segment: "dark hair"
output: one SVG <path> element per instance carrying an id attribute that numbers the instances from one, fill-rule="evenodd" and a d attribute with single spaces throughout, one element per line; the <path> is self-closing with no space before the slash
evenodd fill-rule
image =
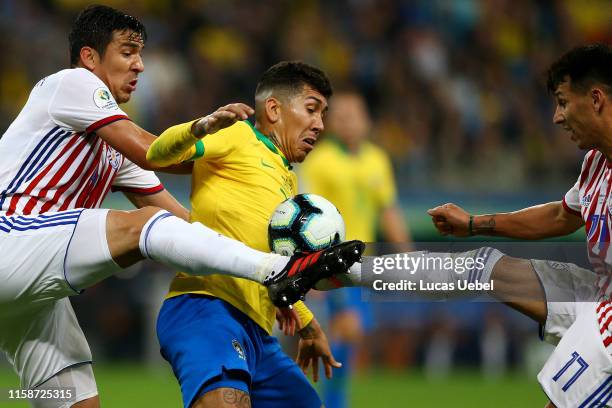
<path id="1" fill-rule="evenodd" d="M 571 81 L 571 85 L 574 89 L 585 90 L 596 83 L 602 84 L 608 87 L 612 87 L 612 50 L 608 45 L 602 44 L 594 44 L 576 47 L 565 54 L 555 62 L 551 66 L 547 72 L 547 88 L 550 93 L 554 93 L 558 86 L 569 77 Z"/>
<path id="2" fill-rule="evenodd" d="M 257 84 L 256 95 L 262 92 L 269 90 L 287 89 L 295 93 L 300 92 L 306 84 L 320 93 L 326 98 L 330 98 L 333 92 L 330 82 L 325 73 L 321 70 L 309 64 L 299 61 L 284 61 L 274 65 L 265 71 Z"/>
<path id="3" fill-rule="evenodd" d="M 92 5 L 81 11 L 74 22 L 69 36 L 70 58 L 70 62 L 71 66 L 76 66 L 79 61 L 81 48 L 86 46 L 93 47 L 102 57 L 108 45 L 112 41 L 113 32 L 117 31 L 130 30 L 139 35 L 141 40 L 145 42 L 147 37 L 144 25 L 134 17 L 127 14 L 121 11 L 107 6 L 99 5 Z"/>

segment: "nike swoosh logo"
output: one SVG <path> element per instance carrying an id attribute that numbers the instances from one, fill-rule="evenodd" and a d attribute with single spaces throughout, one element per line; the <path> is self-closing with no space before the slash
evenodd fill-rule
<path id="1" fill-rule="evenodd" d="M 274 169 L 275 167 L 271 165 L 266 163 L 262 158 L 261 161 L 262 166 Z"/>

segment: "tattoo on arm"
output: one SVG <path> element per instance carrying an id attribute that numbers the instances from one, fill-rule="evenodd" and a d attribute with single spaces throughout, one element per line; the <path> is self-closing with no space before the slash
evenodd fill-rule
<path id="1" fill-rule="evenodd" d="M 223 392 L 223 402 L 231 406 L 242 408 L 251 408 L 251 403 L 249 394 L 239 390 L 235 389 L 225 389 Z"/>
<path id="2" fill-rule="evenodd" d="M 474 225 L 474 232 L 482 234 L 490 234 L 495 232 L 496 223 L 495 219 L 496 215 L 494 213 L 493 215 L 485 216 Z"/>

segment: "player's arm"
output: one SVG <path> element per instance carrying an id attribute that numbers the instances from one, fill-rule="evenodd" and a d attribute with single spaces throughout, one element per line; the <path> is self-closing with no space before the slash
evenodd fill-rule
<path id="1" fill-rule="evenodd" d="M 385 240 L 389 242 L 400 243 L 408 242 L 411 240 L 409 231 L 404 217 L 401 212 L 400 208 L 396 205 L 392 205 L 383 210 L 381 216 L 381 227 Z"/>
<path id="2" fill-rule="evenodd" d="M 209 134 L 213 134 L 222 129 L 232 125 L 239 120 L 245 120 L 250 115 L 254 113 L 253 109 L 244 104 L 237 103 L 223 106 L 210 115 L 196 120 L 171 127 L 162 133 L 149 147 L 145 159 L 154 166 L 160 166 L 165 167 L 185 162 L 194 160 L 204 155 L 204 145 L 200 139 Z"/>
<path id="3" fill-rule="evenodd" d="M 519 239 L 533 240 L 566 235 L 571 233 L 583 226 L 584 222 L 581 217 L 565 208 L 562 201 L 556 201 L 523 209 L 515 212 L 472 216 L 460 207 L 450 203 L 427 210 L 435 226 L 442 235 L 452 235 L 462 237 L 473 235 L 482 235 L 501 236 Z"/>
<path id="4" fill-rule="evenodd" d="M 164 190 L 157 193 L 148 195 L 140 194 L 124 191 L 124 194 L 135 207 L 140 208 L 148 206 L 155 206 L 164 209 L 181 218 L 189 222 L 190 220 L 190 213 L 179 201 L 166 190 Z"/>
<path id="5" fill-rule="evenodd" d="M 147 170 L 163 170 L 161 171 L 184 173 L 192 170 L 184 166 L 170 167 L 148 162 L 146 159 L 146 153 L 152 143 L 156 140 L 156 136 L 148 132 L 129 120 L 119 120 L 104 126 L 96 130 L 96 135 L 105 141 L 116 150 L 126 157 L 141 168 Z"/>

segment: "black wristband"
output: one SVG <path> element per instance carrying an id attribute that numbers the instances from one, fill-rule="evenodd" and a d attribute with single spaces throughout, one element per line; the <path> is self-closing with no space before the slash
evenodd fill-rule
<path id="1" fill-rule="evenodd" d="M 468 229 L 468 234 L 471 236 L 475 235 L 474 234 L 473 228 L 473 224 L 474 216 L 472 215 L 471 214 L 469 218 Z"/>

